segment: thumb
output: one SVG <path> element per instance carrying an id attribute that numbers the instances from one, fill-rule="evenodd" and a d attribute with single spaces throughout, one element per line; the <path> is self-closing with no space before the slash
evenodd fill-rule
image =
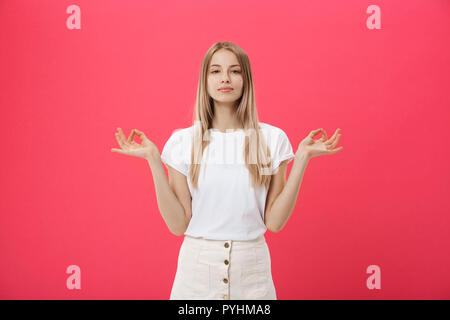
<path id="1" fill-rule="evenodd" d="M 318 129 L 317 129 L 310 132 L 309 136 L 313 137 L 319 133 L 320 131 L 324 131 L 323 130 L 322 128 Z"/>
<path id="2" fill-rule="evenodd" d="M 127 154 L 127 152 L 124 152 L 124 151 L 120 149 L 113 148 L 112 147 L 111 152 L 114 152 L 122 154 Z"/>
<path id="3" fill-rule="evenodd" d="M 145 134 L 142 132 L 136 129 L 133 129 L 136 133 L 138 136 L 144 136 L 145 138 Z"/>
<path id="4" fill-rule="evenodd" d="M 134 130 L 137 136 L 140 136 L 138 137 L 142 140 L 150 141 L 142 131 L 135 129 Z"/>

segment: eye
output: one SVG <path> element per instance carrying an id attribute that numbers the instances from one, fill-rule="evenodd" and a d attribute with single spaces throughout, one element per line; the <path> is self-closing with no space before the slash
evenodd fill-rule
<path id="1" fill-rule="evenodd" d="M 233 72 L 240 73 L 242 72 L 238 70 L 233 70 Z"/>
<path id="2" fill-rule="evenodd" d="M 214 73 L 218 72 L 218 70 L 214 70 L 210 73 Z"/>

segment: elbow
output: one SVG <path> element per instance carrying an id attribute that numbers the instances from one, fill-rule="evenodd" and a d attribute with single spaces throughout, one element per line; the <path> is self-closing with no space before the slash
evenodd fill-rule
<path id="1" fill-rule="evenodd" d="M 171 230 L 171 233 L 176 236 L 180 236 L 184 235 L 184 232 L 186 231 L 176 230 Z"/>
<path id="2" fill-rule="evenodd" d="M 267 229 L 274 233 L 277 233 L 282 230 L 281 229 L 279 226 L 275 226 L 270 224 L 266 224 Z"/>
<path id="3" fill-rule="evenodd" d="M 176 228 L 171 228 L 170 231 L 173 235 L 178 236 L 183 236 L 187 229 L 187 226 L 185 225 L 181 226 L 180 226 Z"/>
<path id="4" fill-rule="evenodd" d="M 173 235 L 178 236 L 183 236 L 187 229 L 189 224 L 189 220 L 185 220 L 183 221 L 173 225 L 168 225 L 169 229 L 169 230 Z"/>
<path id="5" fill-rule="evenodd" d="M 280 232 L 281 230 L 281 228 L 273 228 L 272 227 L 271 232 L 276 233 Z"/>
<path id="6" fill-rule="evenodd" d="M 186 228 L 176 228 L 178 229 L 173 228 L 169 230 L 171 231 L 170 232 L 174 235 L 176 236 L 180 236 L 184 235 L 184 234 L 186 230 Z"/>

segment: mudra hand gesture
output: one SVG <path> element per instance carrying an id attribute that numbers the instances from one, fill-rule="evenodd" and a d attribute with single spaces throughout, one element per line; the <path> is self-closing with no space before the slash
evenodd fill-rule
<path id="1" fill-rule="evenodd" d="M 337 129 L 333 136 L 329 139 L 327 139 L 327 135 L 325 131 L 321 128 L 322 129 L 313 130 L 299 145 L 298 149 L 296 153 L 296 157 L 302 155 L 309 159 L 316 156 L 322 155 L 333 154 L 339 152 L 344 148 L 342 146 L 338 148 L 334 149 L 338 142 L 340 138 L 341 134 L 339 133 L 341 129 Z M 320 139 L 316 140 L 313 138 L 322 131 L 322 136 Z"/>
<path id="2" fill-rule="evenodd" d="M 148 139 L 143 132 L 136 129 L 132 130 L 127 140 L 121 128 L 118 128 L 115 136 L 121 148 L 121 149 L 112 148 L 111 151 L 127 155 L 148 159 L 152 156 L 158 154 L 159 156 L 159 152 L 155 144 Z M 140 144 L 134 141 L 133 139 L 135 135 L 142 139 L 142 143 Z"/>

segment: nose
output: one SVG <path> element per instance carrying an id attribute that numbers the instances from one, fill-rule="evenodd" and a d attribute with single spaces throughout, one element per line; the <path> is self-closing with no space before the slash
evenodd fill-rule
<path id="1" fill-rule="evenodd" d="M 224 73 L 224 76 L 222 76 L 221 82 L 224 82 L 225 81 L 229 83 L 230 81 L 229 77 L 227 73 Z"/>

